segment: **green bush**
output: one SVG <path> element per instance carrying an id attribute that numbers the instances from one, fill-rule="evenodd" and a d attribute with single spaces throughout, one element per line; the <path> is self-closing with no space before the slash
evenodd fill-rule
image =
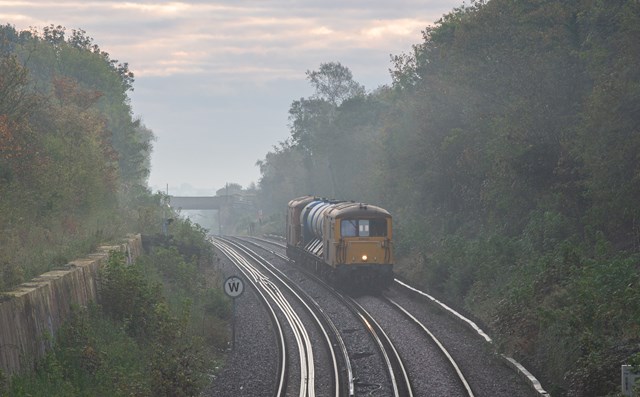
<path id="1" fill-rule="evenodd" d="M 123 322 L 130 334 L 143 340 L 155 337 L 163 321 L 171 321 L 161 307 L 163 303 L 160 284 L 152 285 L 146 279 L 139 266 L 126 264 L 124 254 L 113 252 L 106 266 L 101 272 L 100 300 L 106 314 L 115 320 Z"/>
<path id="2" fill-rule="evenodd" d="M 68 397 L 92 395 L 127 396 L 135 395 L 150 396 L 150 383 L 146 374 L 145 350 L 141 349 L 136 341 L 124 332 L 119 323 L 113 321 L 102 313 L 98 306 L 93 305 L 86 309 L 73 308 L 71 317 L 60 330 L 56 338 L 55 348 L 38 364 L 34 374 L 12 377 L 7 396 L 64 396 Z"/>

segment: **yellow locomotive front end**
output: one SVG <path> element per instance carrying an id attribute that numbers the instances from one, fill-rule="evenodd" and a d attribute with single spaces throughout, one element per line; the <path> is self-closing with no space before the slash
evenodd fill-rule
<path id="1" fill-rule="evenodd" d="M 312 196 L 305 196 L 291 200 L 288 205 L 287 220 L 287 255 L 297 263 L 319 274 L 336 286 L 348 291 L 376 293 L 389 286 L 393 281 L 392 217 L 387 211 L 379 207 L 361 203 L 331 200 Z"/>
<path id="2" fill-rule="evenodd" d="M 324 255 L 325 262 L 335 270 L 337 282 L 344 286 L 374 290 L 384 289 L 390 285 L 393 279 L 392 217 L 387 211 L 379 207 L 358 203 L 349 202 L 337 204 L 325 214 L 324 228 L 327 239 L 325 244 Z"/>

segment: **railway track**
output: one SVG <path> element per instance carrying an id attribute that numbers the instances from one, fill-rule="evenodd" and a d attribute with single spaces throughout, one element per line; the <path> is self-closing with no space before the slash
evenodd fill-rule
<path id="1" fill-rule="evenodd" d="M 313 326 L 319 330 L 322 337 L 323 344 L 329 353 L 333 384 L 333 393 L 324 394 L 334 396 L 353 395 L 353 378 L 346 350 L 337 330 L 328 317 L 312 299 L 264 259 L 251 250 L 230 239 L 215 239 L 214 244 L 239 266 L 245 277 L 250 277 L 256 287 L 262 288 L 271 301 L 276 305 L 286 319 L 293 335 L 298 349 L 297 357 L 300 364 L 299 389 L 298 396 L 303 397 L 313 397 L 317 396 L 315 382 L 316 368 L 313 343 L 302 318 L 298 315 L 293 305 L 289 302 L 292 296 L 296 301 L 298 307 L 302 307 L 307 314 L 314 322 Z M 275 395 L 280 396 L 289 395 L 284 388 L 278 388 Z M 287 368 L 282 368 L 281 377 L 288 373 Z M 340 367 L 345 367 L 344 376 L 340 376 Z M 254 264 L 258 265 L 262 268 L 258 270 Z M 281 288 L 287 291 L 286 297 Z M 277 383 L 282 384 L 282 380 Z"/>
<path id="2" fill-rule="evenodd" d="M 524 382 L 518 373 L 507 367 L 489 351 L 483 342 L 465 343 L 466 338 L 476 340 L 486 334 L 475 330 L 475 334 L 465 327 L 460 327 L 460 320 L 453 321 L 451 317 L 443 315 L 440 307 L 430 308 L 431 316 L 420 313 L 425 307 L 424 299 L 412 299 L 405 289 L 395 286 L 382 297 L 368 297 L 363 305 L 378 313 L 371 313 L 374 318 L 392 317 L 380 326 L 386 329 L 415 329 L 420 335 L 416 335 L 411 343 L 404 341 L 406 331 L 393 331 L 389 338 L 394 338 L 409 362 L 408 383 L 412 383 L 412 379 L 418 380 L 414 395 L 418 396 L 439 395 L 463 396 L 486 395 L 504 396 L 509 395 L 529 396 L 541 395 Z M 300 267 L 287 265 L 288 259 L 284 254 L 286 248 L 282 243 L 264 239 L 250 238 L 252 242 L 280 258 L 287 272 L 301 272 Z M 428 371 L 423 368 L 437 366 L 447 369 L 448 374 L 440 374 L 444 371 Z M 423 348 L 428 344 L 432 345 L 428 353 L 416 353 L 417 348 Z M 455 327 L 455 332 L 436 326 L 438 322 L 446 323 L 448 327 Z M 434 384 L 445 388 L 445 391 L 435 392 L 433 388 Z M 431 364 L 424 365 L 425 355 L 431 356 Z M 420 308 L 416 309 L 416 301 L 421 301 Z M 400 379 L 405 375 L 392 375 Z M 501 381 L 491 381 L 492 376 Z M 304 277 L 315 277 L 313 274 Z M 398 314 L 392 316 L 391 311 Z M 443 377 L 436 381 L 435 377 Z"/>
<path id="3" fill-rule="evenodd" d="M 214 238 L 211 243 L 230 260 L 238 269 L 243 274 L 245 279 L 254 287 L 254 291 L 259 295 L 261 301 L 267 309 L 267 312 L 274 327 L 278 343 L 279 361 L 277 373 L 276 386 L 274 392 L 274 396 L 280 396 L 284 395 L 287 385 L 287 376 L 289 364 L 287 357 L 287 350 L 283 328 L 273 306 L 267 298 L 261 286 L 267 279 L 241 256 L 223 241 Z"/>
<path id="4" fill-rule="evenodd" d="M 468 397 L 474 397 L 474 394 L 467 380 L 457 363 L 446 348 L 430 330 L 419 320 L 406 309 L 398 303 L 391 299 L 385 297 L 383 299 L 402 313 L 415 325 L 421 329 L 428 338 L 432 340 L 446 358 L 449 363 L 456 373 L 458 379 Z"/>
<path id="5" fill-rule="evenodd" d="M 406 369 L 402 360 L 394 344 L 382 328 L 370 314 L 356 301 L 343 295 L 340 297 L 354 314 L 359 317 L 364 326 L 369 330 L 369 335 L 375 341 L 387 367 L 391 385 L 393 396 L 398 397 L 414 397 L 413 388 Z"/>
<path id="6" fill-rule="evenodd" d="M 372 316 L 354 299 L 337 291 L 307 272 L 307 276 L 311 278 L 317 283 L 341 305 L 349 310 L 355 318 L 359 321 L 378 351 L 380 358 L 389 381 L 389 395 L 396 397 L 411 397 L 414 395 L 412 386 L 408 374 L 400 356 L 392 341 Z M 289 259 L 280 253 L 269 251 L 274 255 L 285 261 Z M 369 385 L 374 383 L 368 382 L 362 383 Z M 259 245 L 254 242 L 250 242 L 255 245 Z"/>

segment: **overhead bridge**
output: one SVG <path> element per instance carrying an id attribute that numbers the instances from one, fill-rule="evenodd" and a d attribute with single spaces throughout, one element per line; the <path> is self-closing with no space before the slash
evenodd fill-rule
<path id="1" fill-rule="evenodd" d="M 210 196 L 169 196 L 169 205 L 175 209 L 184 210 L 219 210 L 223 207 L 227 208 L 231 207 L 240 209 L 249 210 L 254 208 L 254 197 L 251 195 L 229 194 L 230 195 Z"/>
<path id="2" fill-rule="evenodd" d="M 185 211 L 194 210 L 198 211 L 207 210 L 217 210 L 217 215 L 218 233 L 223 235 L 223 230 L 226 232 L 233 232 L 230 226 L 227 231 L 227 226 L 234 224 L 232 217 L 238 217 L 244 214 L 256 214 L 255 199 L 254 195 L 240 194 L 228 194 L 230 195 L 208 196 L 168 196 L 170 206 L 177 211 Z M 261 214 L 258 210 L 259 216 L 261 222 Z"/>
<path id="3" fill-rule="evenodd" d="M 221 205 L 225 205 L 231 202 L 231 196 L 225 196 L 169 196 L 169 203 L 171 207 L 184 210 L 219 210 Z"/>

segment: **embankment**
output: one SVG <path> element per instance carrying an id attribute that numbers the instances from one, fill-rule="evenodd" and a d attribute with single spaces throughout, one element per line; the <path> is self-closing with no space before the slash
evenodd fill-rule
<path id="1" fill-rule="evenodd" d="M 120 244 L 100 247 L 97 252 L 71 262 L 60 269 L 45 273 L 19 286 L 13 290 L 0 295 L 0 372 L 6 375 L 11 375 L 33 366 L 48 350 L 57 331 L 71 312 L 71 307 L 75 305 L 82 307 L 98 299 L 98 269 L 107 262 L 110 251 L 125 252 L 129 262 L 132 261 L 143 252 L 140 234 L 129 237 Z"/>

